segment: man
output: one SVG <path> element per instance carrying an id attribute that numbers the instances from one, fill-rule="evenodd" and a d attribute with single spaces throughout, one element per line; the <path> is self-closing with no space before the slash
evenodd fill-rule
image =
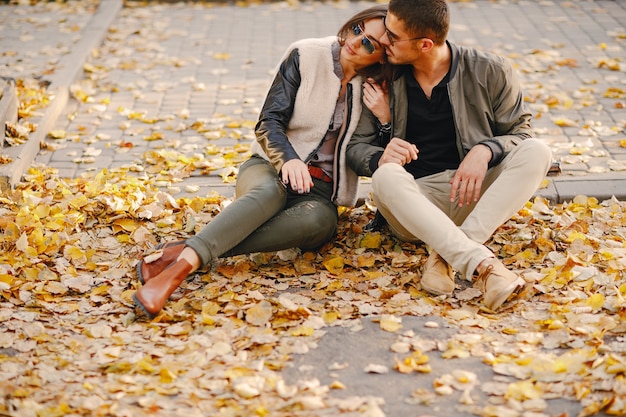
<path id="1" fill-rule="evenodd" d="M 400 66 L 400 74 L 388 89 L 391 112 L 391 125 L 381 126 L 371 114 L 364 112 L 347 151 L 348 163 L 358 175 L 371 176 L 374 201 L 395 235 L 405 241 L 423 241 L 431 250 L 421 277 L 421 288 L 435 295 L 451 295 L 455 287 L 455 269 L 482 290 L 486 307 L 494 312 L 524 284 L 524 280 L 506 268 L 484 244 L 498 227 L 518 211 L 533 194 L 550 167 L 551 151 L 542 141 L 531 138 L 530 114 L 525 107 L 522 91 L 510 64 L 500 57 L 473 49 L 455 45 L 447 40 L 450 18 L 446 0 L 390 0 L 385 33 L 381 40 L 390 62 Z M 380 143 L 380 131 L 391 131 L 389 143 Z M 374 87 L 365 85 L 364 101 Z"/>

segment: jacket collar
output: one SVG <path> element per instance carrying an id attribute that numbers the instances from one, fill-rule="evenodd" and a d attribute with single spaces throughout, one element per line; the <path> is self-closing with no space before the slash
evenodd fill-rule
<path id="1" fill-rule="evenodd" d="M 449 80 L 453 79 L 457 73 L 458 66 L 459 62 L 459 51 L 458 47 L 454 44 L 448 41 L 446 41 L 446 43 L 451 53 L 451 62 L 449 72 Z"/>

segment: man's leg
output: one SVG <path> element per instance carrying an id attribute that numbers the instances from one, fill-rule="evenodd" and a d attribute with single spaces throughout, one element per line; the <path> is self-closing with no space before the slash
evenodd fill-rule
<path id="1" fill-rule="evenodd" d="M 529 139 L 522 142 L 497 166 L 489 170 L 483 186 L 483 193 L 479 200 L 460 226 L 461 230 L 472 240 L 481 244 L 487 241 L 495 231 L 499 227 L 521 209 L 537 190 L 548 171 L 551 161 L 551 152 L 547 145 L 536 139 Z"/>
<path id="2" fill-rule="evenodd" d="M 454 220 L 445 215 L 433 202 L 445 207 L 441 199 L 446 194 L 441 192 L 425 195 L 422 190 L 428 191 L 437 175 L 420 180 L 416 183 L 404 169 L 398 165 L 381 170 L 385 165 L 374 173 L 373 189 L 375 201 L 391 227 L 402 239 L 411 240 L 413 236 L 420 239 L 437 251 L 451 265 L 462 272 L 466 278 L 471 280 L 475 271 L 479 272 L 478 283 L 485 295 L 485 306 L 495 310 L 518 288 L 523 284 L 523 280 L 507 269 L 483 244 L 501 224 L 513 215 L 534 193 L 547 172 L 551 159 L 551 153 L 548 147 L 540 141 L 530 139 L 523 142 L 496 167 L 489 171 L 485 181 L 483 194 L 477 204 L 460 208 L 454 205 L 449 206 L 449 214 Z M 460 229 L 454 225 L 462 222 Z M 444 273 L 436 272 L 441 276 L 446 277 Z M 412 214 L 410 207 L 416 208 Z M 444 190 L 450 187 L 440 186 Z"/>
<path id="3" fill-rule="evenodd" d="M 425 266 L 430 266 L 430 270 L 425 270 L 422 276 L 422 287 L 433 294 L 451 294 L 454 288 L 454 283 L 448 273 L 445 260 L 468 277 L 472 277 L 475 268 L 481 264 L 477 285 L 483 292 L 485 307 L 495 311 L 519 288 L 525 284 L 523 280 L 504 266 L 487 247 L 468 238 L 454 222 L 422 193 L 420 186 L 402 166 L 395 164 L 386 164 L 378 168 L 373 177 L 374 200 L 386 219 L 393 232 L 399 232 L 401 238 L 411 240 L 412 236 L 417 237 L 434 249 Z M 443 259 L 438 261 L 439 253 Z M 425 278 L 428 285 L 424 285 Z"/>
<path id="4" fill-rule="evenodd" d="M 444 258 L 454 269 L 459 270 L 464 276 L 472 276 L 475 266 L 487 257 L 493 257 L 491 251 L 482 244 L 469 239 L 466 235 L 443 210 L 436 205 L 426 193 L 437 194 L 436 190 L 427 190 L 431 186 L 437 188 L 435 180 L 426 184 L 419 184 L 402 166 L 395 164 L 384 164 L 376 170 L 373 176 L 372 185 L 374 200 L 378 208 L 387 220 L 392 231 L 401 239 L 408 241 L 421 240 Z M 441 180 L 441 187 L 446 187 L 446 181 Z M 444 172 L 441 177 L 445 178 Z"/>

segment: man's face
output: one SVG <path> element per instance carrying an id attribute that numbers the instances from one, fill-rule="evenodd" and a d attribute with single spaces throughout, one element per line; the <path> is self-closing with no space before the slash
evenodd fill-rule
<path id="1" fill-rule="evenodd" d="M 384 47 L 390 63 L 395 64 L 407 64 L 413 62 L 419 54 L 419 48 L 417 47 L 425 37 L 415 37 L 407 33 L 404 27 L 404 23 L 391 13 L 388 14 L 385 20 L 386 34 L 379 40 Z"/>

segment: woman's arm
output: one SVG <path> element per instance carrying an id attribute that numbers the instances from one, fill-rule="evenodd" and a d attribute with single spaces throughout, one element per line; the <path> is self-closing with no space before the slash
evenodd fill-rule
<path id="1" fill-rule="evenodd" d="M 288 124 L 293 112 L 296 96 L 301 80 L 299 68 L 299 57 L 298 50 L 294 49 L 281 64 L 278 71 L 266 96 L 255 130 L 257 141 L 264 151 L 275 168 L 279 172 L 286 161 L 300 158 L 293 148 L 286 134 Z"/>
<path id="2" fill-rule="evenodd" d="M 294 149 L 286 134 L 289 122 L 292 116 L 296 97 L 301 80 L 299 68 L 299 52 L 295 48 L 281 64 L 267 95 L 255 131 L 258 142 L 281 177 L 284 184 L 290 186 L 293 191 L 301 194 L 310 192 L 313 183 L 307 166 L 300 158 Z"/>

